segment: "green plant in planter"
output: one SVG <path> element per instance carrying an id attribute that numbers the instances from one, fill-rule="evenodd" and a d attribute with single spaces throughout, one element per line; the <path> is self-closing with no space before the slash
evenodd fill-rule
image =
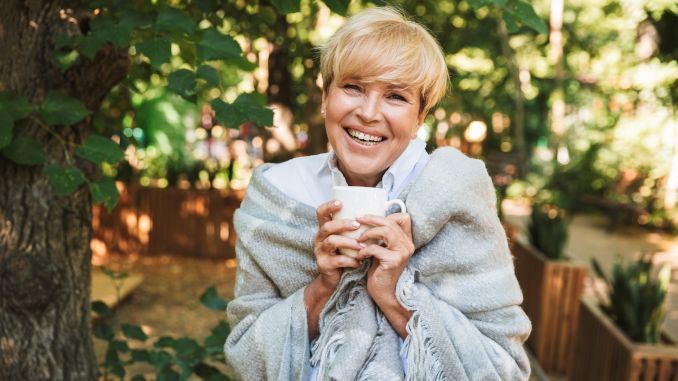
<path id="1" fill-rule="evenodd" d="M 644 254 L 638 260 L 627 263 L 617 256 L 613 266 L 611 278 L 607 277 L 596 259 L 592 257 L 592 265 L 596 274 L 608 284 L 609 302 L 608 311 L 619 328 L 623 331 L 635 342 L 648 343 L 656 343 L 660 341 L 661 327 L 665 312 L 664 308 L 667 292 L 671 277 L 671 267 L 667 264 L 663 265 L 654 277 L 654 267 L 651 255 Z"/>
<path id="2" fill-rule="evenodd" d="M 536 197 L 533 205 L 528 230 L 530 243 L 549 258 L 557 260 L 564 259 L 564 247 L 567 240 L 568 227 L 567 208 L 566 199 L 556 191 L 547 190 L 543 189 Z"/>

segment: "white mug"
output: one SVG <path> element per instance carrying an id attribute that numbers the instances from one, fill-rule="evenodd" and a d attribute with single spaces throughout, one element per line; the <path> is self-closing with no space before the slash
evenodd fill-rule
<path id="1" fill-rule="evenodd" d="M 387 200 L 388 194 L 386 190 L 382 188 L 350 186 L 334 186 L 332 190 L 332 199 L 341 201 L 342 205 L 340 211 L 333 215 L 333 220 L 342 219 L 347 219 L 354 220 L 365 215 L 385 216 L 388 209 L 394 204 L 398 205 L 403 213 L 406 213 L 406 207 L 403 201 L 398 199 Z M 359 228 L 355 230 L 342 233 L 342 235 L 355 239 L 359 238 L 370 226 L 361 224 Z M 357 257 L 358 250 L 342 248 L 339 253 L 352 257 Z M 376 243 L 373 239 L 365 242 L 366 245 Z"/>

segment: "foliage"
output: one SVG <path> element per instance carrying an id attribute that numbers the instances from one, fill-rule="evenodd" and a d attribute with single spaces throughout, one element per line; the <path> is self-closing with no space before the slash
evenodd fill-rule
<path id="1" fill-rule="evenodd" d="M 94 59 L 101 47 L 108 44 L 128 52 L 132 63 L 127 79 L 113 90 L 100 110 L 89 110 L 78 100 L 63 92 L 50 91 L 35 105 L 20 96 L 9 92 L 0 93 L 0 119 L 0 149 L 6 158 L 23 165 L 48 165 L 43 172 L 53 184 L 57 195 L 66 195 L 79 189 L 86 182 L 96 202 L 104 202 L 110 209 L 117 200 L 117 192 L 109 177 L 115 174 L 115 166 L 122 158 L 121 152 L 111 152 L 111 145 L 103 141 L 112 135 L 122 136 L 117 126 L 134 129 L 134 112 L 130 105 L 130 98 L 153 96 L 148 92 L 162 87 L 197 106 L 210 104 L 216 113 L 216 119 L 226 127 L 237 128 L 243 123 L 250 121 L 262 126 L 271 126 L 273 113 L 257 97 L 250 95 L 252 87 L 238 78 L 241 74 L 250 72 L 257 67 L 250 56 L 270 42 L 286 49 L 290 62 L 285 75 L 292 79 L 291 102 L 302 106 L 318 68 L 312 59 L 314 46 L 328 36 L 334 26 L 323 26 L 318 34 L 312 24 L 322 4 L 303 0 L 280 0 L 269 3 L 213 0 L 158 2 L 141 1 L 129 2 L 100 0 L 81 4 L 87 27 L 82 34 L 54 36 L 53 64 L 64 73 Z M 463 3 L 464 14 L 493 12 L 494 17 L 504 17 L 509 28 L 517 33 L 522 26 L 546 33 L 546 25 L 526 0 L 475 0 Z M 29 122 L 37 124 L 61 143 L 64 153 L 64 158 L 48 156 L 44 146 L 16 132 L 15 125 Z M 84 118 L 93 114 L 94 127 L 104 136 L 88 139 L 81 145 L 65 140 L 60 132 L 76 124 L 89 122 Z M 343 16 L 349 9 L 349 0 L 328 0 L 323 3 L 333 12 Z M 72 159 L 73 152 L 103 169 L 106 176 L 83 170 L 83 164 Z M 295 107 L 295 114 L 304 115 L 303 107 Z M 168 161 L 182 160 L 180 155 Z M 126 136 L 131 143 L 136 139 Z"/>
<path id="2" fill-rule="evenodd" d="M 615 262 L 610 279 L 606 276 L 597 260 L 592 257 L 592 266 L 597 275 L 607 283 L 609 295 L 610 311 L 617 326 L 629 336 L 634 342 L 649 343 L 659 343 L 661 336 L 661 327 L 665 313 L 664 309 L 668 287 L 671 279 L 671 269 L 669 264 L 665 264 L 660 268 L 656 277 L 654 275 L 654 267 L 651 255 L 643 255 L 637 260 L 625 264 L 618 256 Z"/>
<path id="3" fill-rule="evenodd" d="M 567 240 L 568 222 L 564 205 L 566 202 L 563 197 L 556 192 L 546 190 L 542 190 L 532 206 L 531 217 L 528 229 L 531 244 L 550 259 L 561 260 L 565 258 L 564 249 Z"/>
<path id="4" fill-rule="evenodd" d="M 222 320 L 211 330 L 211 334 L 201 343 L 191 337 L 176 337 L 164 336 L 159 338 L 149 347 L 147 335 L 139 325 L 122 324 L 118 332 L 105 320 L 112 315 L 111 309 L 102 301 L 94 301 L 91 308 L 101 320 L 95 323 L 94 336 L 108 344 L 103 362 L 98 366 L 103 380 L 117 379 L 121 380 L 128 379 L 138 381 L 147 379 L 141 374 L 131 375 L 128 370 L 133 364 L 146 363 L 152 366 L 157 380 L 186 380 L 194 376 L 204 380 L 215 381 L 227 381 L 232 380 L 220 370 L 224 365 L 223 346 L 230 331 L 228 324 Z M 223 312 L 227 303 L 219 297 L 214 286 L 207 288 L 200 298 L 200 302 L 206 307 L 212 310 Z M 115 281 L 124 279 L 124 275 L 108 270 L 104 272 Z"/>

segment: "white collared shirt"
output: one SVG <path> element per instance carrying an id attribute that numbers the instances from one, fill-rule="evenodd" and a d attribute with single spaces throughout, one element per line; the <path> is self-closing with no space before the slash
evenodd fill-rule
<path id="1" fill-rule="evenodd" d="M 281 191 L 288 196 L 298 201 L 316 208 L 332 198 L 332 186 L 344 186 L 348 185 L 344 176 L 337 166 L 337 159 L 335 153 L 331 152 L 317 155 L 296 158 L 274 166 L 264 172 L 264 176 Z M 409 144 L 405 150 L 388 169 L 377 186 L 387 190 L 389 200 L 397 198 L 402 190 L 417 177 L 429 160 L 429 156 L 425 149 L 425 142 L 416 137 Z"/>

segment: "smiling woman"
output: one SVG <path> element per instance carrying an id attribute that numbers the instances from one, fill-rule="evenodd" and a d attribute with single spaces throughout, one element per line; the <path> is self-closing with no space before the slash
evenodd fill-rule
<path id="1" fill-rule="evenodd" d="M 426 30 L 390 7 L 368 9 L 350 18 L 321 49 L 321 72 L 323 79 L 322 112 L 332 152 L 300 158 L 276 165 L 262 165 L 256 170 L 241 208 L 235 213 L 238 267 L 234 300 L 228 305 L 228 317 L 233 329 L 225 345 L 226 358 L 239 377 L 246 380 L 467 380 L 526 380 L 530 366 L 522 346 L 530 331 L 530 324 L 519 305 L 522 299 L 502 226 L 497 218 L 494 189 L 482 162 L 468 158 L 454 149 L 440 149 L 429 155 L 415 133 L 429 110 L 444 94 L 450 79 L 440 46 Z M 382 187 L 390 199 L 404 200 L 406 212 L 383 215 L 363 215 L 354 220 L 338 218 L 342 203 L 332 199 L 332 187 Z M 360 229 L 364 234 L 347 235 Z"/>

